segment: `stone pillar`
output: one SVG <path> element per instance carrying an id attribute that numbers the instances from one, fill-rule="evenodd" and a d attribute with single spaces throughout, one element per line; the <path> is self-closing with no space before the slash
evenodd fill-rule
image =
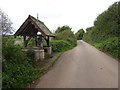
<path id="1" fill-rule="evenodd" d="M 52 51 L 52 47 L 47 47 L 47 51 L 48 55 L 50 55 L 51 57 Z"/>
<path id="2" fill-rule="evenodd" d="M 44 47 L 44 48 L 46 52 L 45 52 L 47 56 L 47 57 L 51 56 L 52 52 L 52 47 Z"/>

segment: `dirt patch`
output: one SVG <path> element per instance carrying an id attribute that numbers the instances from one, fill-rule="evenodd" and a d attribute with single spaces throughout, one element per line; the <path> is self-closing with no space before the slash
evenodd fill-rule
<path id="1" fill-rule="evenodd" d="M 35 61 L 35 65 L 39 68 L 42 68 L 48 64 L 49 62 L 50 64 L 50 60 L 46 59 L 44 60 L 40 60 L 36 62 Z"/>

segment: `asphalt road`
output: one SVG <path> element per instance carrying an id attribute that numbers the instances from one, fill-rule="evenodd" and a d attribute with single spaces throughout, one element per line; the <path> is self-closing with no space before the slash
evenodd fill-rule
<path id="1" fill-rule="evenodd" d="M 78 41 L 78 45 L 73 49 L 66 52 L 60 57 L 58 61 L 55 65 L 50 71 L 40 78 L 39 82 L 36 86 L 36 88 L 118 88 L 118 61 L 114 59 L 109 56 L 98 50 L 92 46 L 83 41 Z"/>

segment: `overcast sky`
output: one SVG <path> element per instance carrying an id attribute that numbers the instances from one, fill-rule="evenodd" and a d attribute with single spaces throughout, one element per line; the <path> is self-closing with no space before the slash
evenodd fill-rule
<path id="1" fill-rule="evenodd" d="M 73 29 L 71 30 L 76 32 L 77 30 L 82 28 L 85 29 L 88 27 L 94 26 L 93 25 L 94 21 L 98 15 L 102 13 L 104 11 L 111 5 L 118 0 L 0 0 L 0 7 L 9 17 L 13 23 L 13 26 L 16 32 L 17 28 L 18 29 L 28 16 L 29 14 L 35 17 L 37 17 L 37 12 L 39 16 L 39 20 L 43 21 L 48 28 L 52 31 L 56 30 L 58 26 L 68 25 Z"/>

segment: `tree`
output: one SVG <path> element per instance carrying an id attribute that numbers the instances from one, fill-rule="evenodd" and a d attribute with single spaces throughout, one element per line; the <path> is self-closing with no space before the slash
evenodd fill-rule
<path id="1" fill-rule="evenodd" d="M 77 39 L 77 40 L 81 40 L 83 37 L 84 33 L 85 33 L 83 29 L 79 29 L 75 34 L 75 35 Z"/>
<path id="2" fill-rule="evenodd" d="M 64 31 L 67 30 L 71 31 L 72 28 L 68 27 L 70 26 L 65 25 L 61 27 L 58 27 L 56 31 L 55 32 L 55 33 L 59 33 Z"/>
<path id="3" fill-rule="evenodd" d="M 118 36 L 119 34 L 119 30 L 118 26 L 120 25 L 119 20 L 120 22 L 120 17 L 118 13 L 119 8 L 118 8 L 120 4 L 119 2 L 116 2 L 110 6 L 107 10 L 102 13 L 97 17 L 95 22 L 94 23 L 95 28 L 96 26 L 96 30 L 94 32 L 95 35 L 97 31 L 98 33 L 98 35 L 96 35 L 96 38 L 98 38 L 102 40 L 102 38 L 108 38 L 112 36 Z"/>
<path id="4" fill-rule="evenodd" d="M 103 12 L 98 16 L 97 17 L 95 21 L 94 20 L 94 25 L 93 27 L 88 29 L 86 34 L 85 35 L 84 41 L 86 37 L 87 40 L 88 38 L 88 42 L 92 41 L 93 42 L 97 42 L 99 43 L 100 41 L 104 41 L 109 38 L 112 37 L 118 37 L 120 33 L 120 28 L 119 30 L 120 22 L 120 17 L 118 13 L 119 8 L 118 8 L 120 4 L 119 2 L 115 2 L 115 3 L 111 5 L 108 9 Z M 92 30 L 90 31 L 88 33 L 88 30 Z M 92 40 L 89 40 L 90 39 Z"/>
<path id="5" fill-rule="evenodd" d="M 8 34 L 12 34 L 13 32 L 12 23 L 10 19 L 8 18 L 8 14 L 7 16 L 0 8 L 0 33 L 4 36 Z"/>
<path id="6" fill-rule="evenodd" d="M 55 37 L 56 35 L 55 39 L 58 40 L 66 40 L 71 43 L 75 45 L 76 45 L 76 38 L 74 34 L 71 30 L 73 28 L 68 27 L 70 26 L 65 25 L 65 26 L 60 27 L 59 26 L 55 32 Z"/>
<path id="7" fill-rule="evenodd" d="M 119 44 L 120 32 L 120 16 L 119 14 L 120 8 L 118 8 L 120 5 L 120 1 L 118 2 L 116 2 L 113 4 L 106 10 L 99 15 L 94 22 L 94 26 L 87 29 L 86 31 L 88 31 L 84 34 L 84 38 L 83 39 L 87 42 L 91 44 L 97 48 L 98 48 L 103 51 L 108 53 L 119 59 L 120 59 L 120 51 L 119 53 L 120 49 L 119 45 L 120 43 Z"/>

